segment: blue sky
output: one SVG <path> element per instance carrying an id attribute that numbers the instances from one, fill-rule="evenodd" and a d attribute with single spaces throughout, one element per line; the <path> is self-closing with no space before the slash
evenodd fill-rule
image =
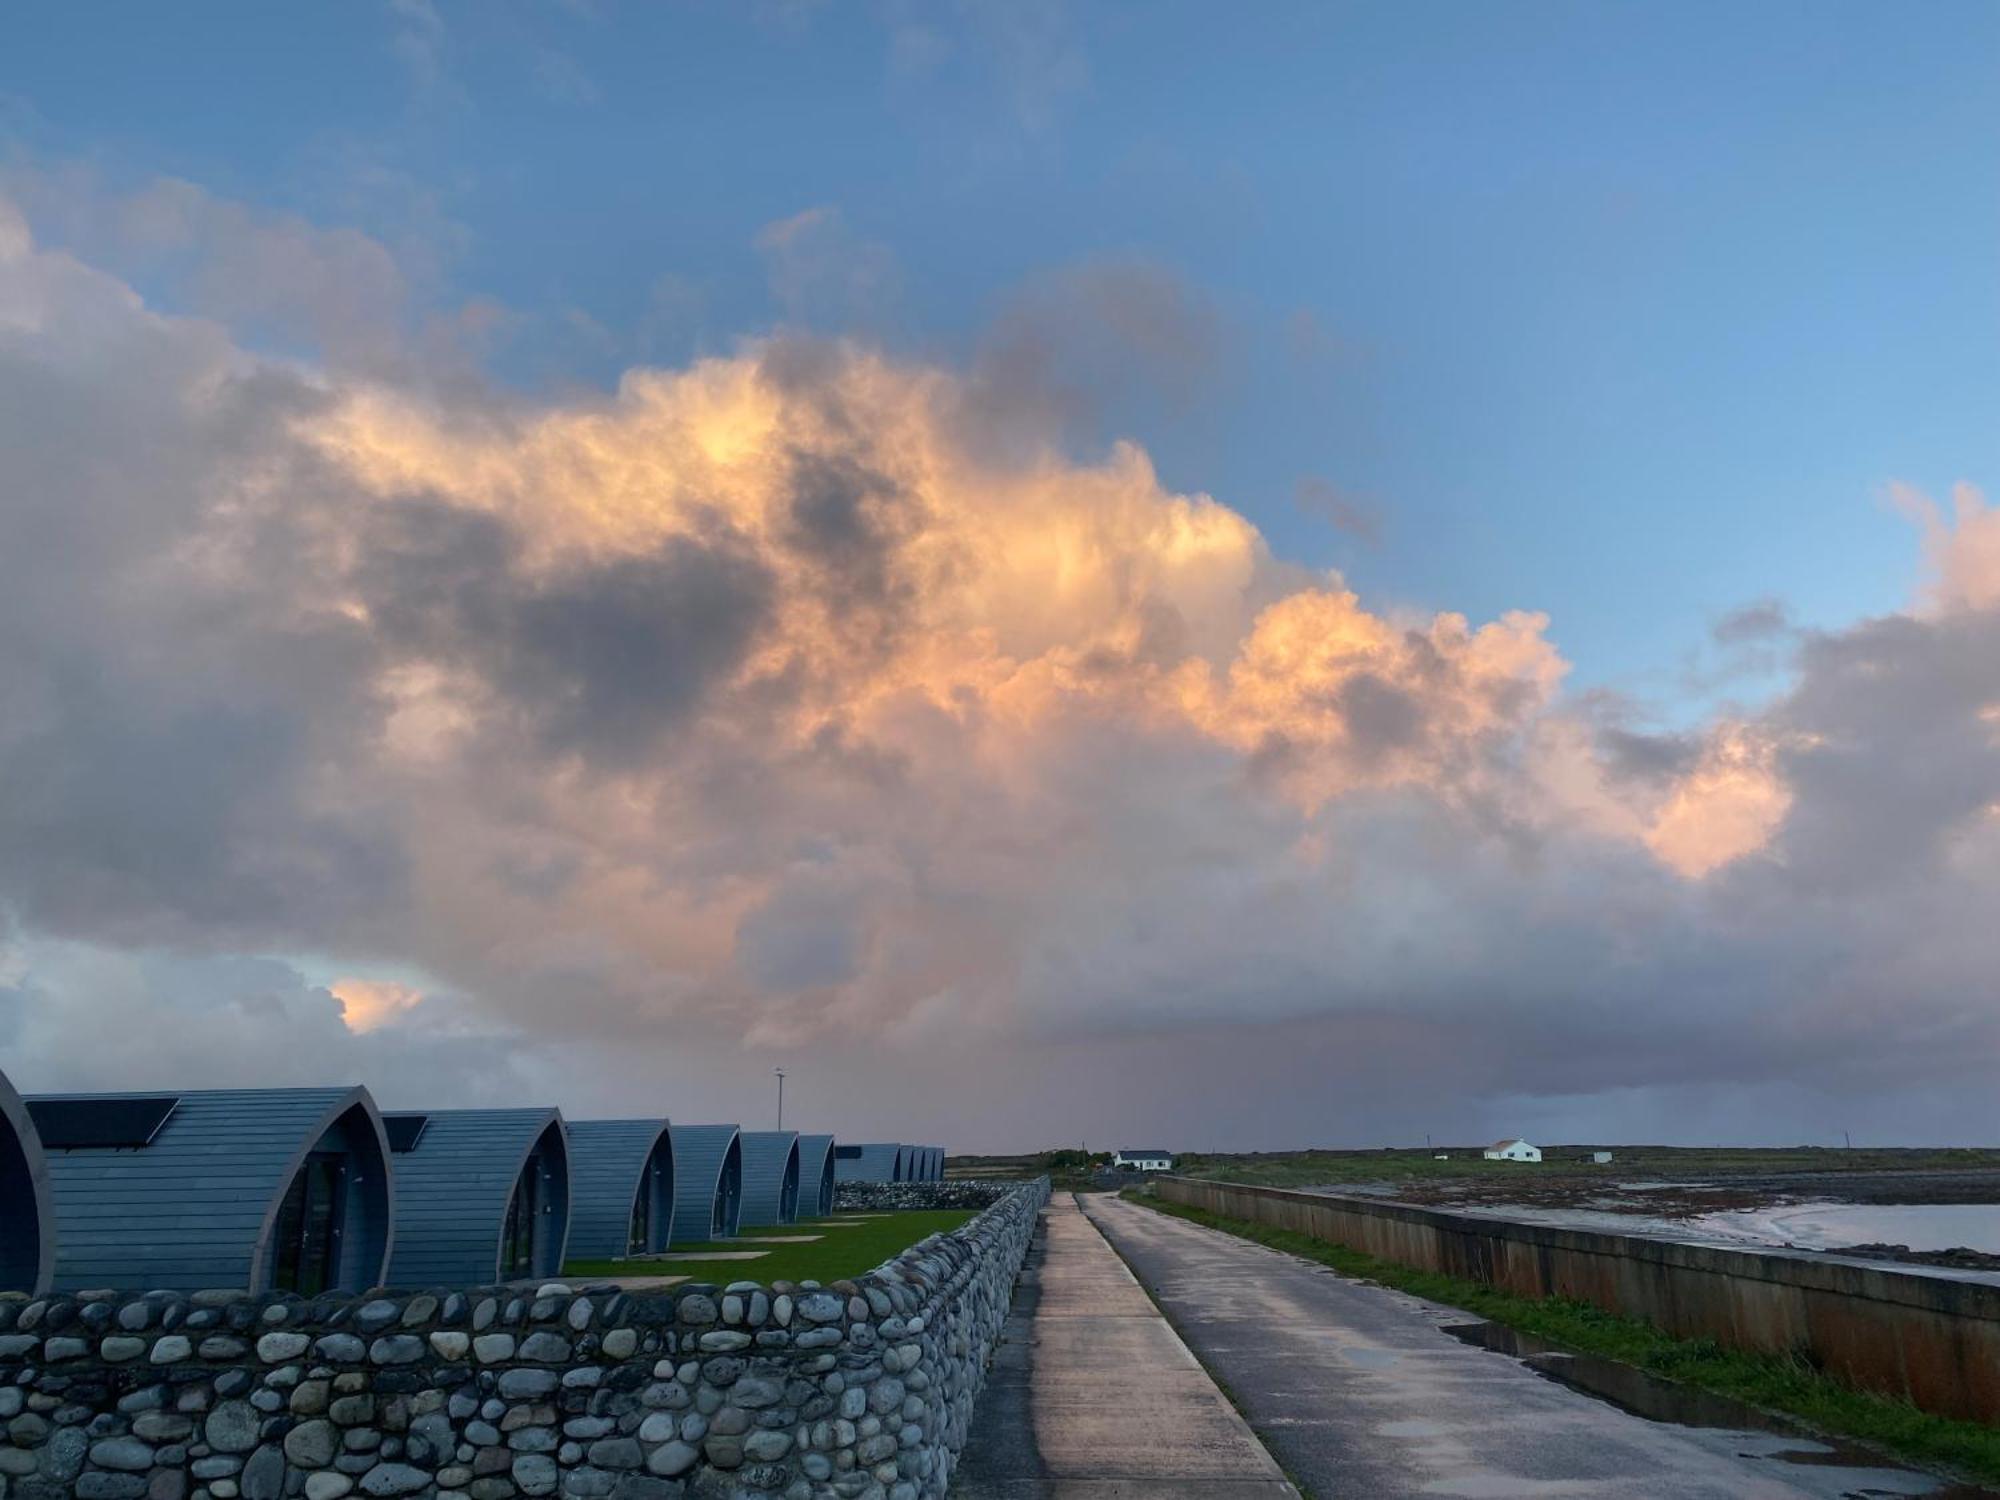
<path id="1" fill-rule="evenodd" d="M 2000 15 L 1988 5 L 1295 5 L 1228 17 L 1207 7 L 556 5 L 54 7 L 15 27 L 0 74 L 15 149 L 95 165 L 114 181 L 168 173 L 250 202 L 428 247 L 436 303 L 491 297 L 527 319 L 496 362 L 524 386 L 611 382 L 628 362 L 677 361 L 787 320 L 958 359 L 1025 281 L 1077 262 L 1144 260 L 1180 278 L 1219 318 L 1218 368 L 1175 402 L 1114 390 L 1085 443 L 1136 436 L 1173 486 L 1212 492 L 1254 519 L 1287 557 L 1341 567 L 1368 598 L 1488 616 L 1511 606 L 1547 609 L 1580 686 L 1613 685 L 1682 714 L 1685 670 L 1716 616 L 1767 595 L 1819 626 L 1894 607 L 1915 576 L 1908 530 L 1880 499 L 1892 478 L 1930 490 L 1995 475 L 2000 291 L 1991 252 L 2000 223 L 2000 94 L 1990 86 Z M 836 256 L 862 265 L 859 294 L 837 264 L 791 302 L 774 296 L 758 231 L 813 208 L 838 216 Z M 1337 531 L 1294 501 L 1311 475 L 1381 515 L 1374 544 Z"/>

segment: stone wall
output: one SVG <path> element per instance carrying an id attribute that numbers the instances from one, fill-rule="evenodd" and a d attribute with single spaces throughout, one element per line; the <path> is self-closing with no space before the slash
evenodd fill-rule
<path id="1" fill-rule="evenodd" d="M 2000 1285 L 1869 1266 L 1801 1253 L 1735 1251 L 1653 1239 L 1464 1215 L 1377 1200 L 1177 1178 L 1156 1180 L 1161 1198 L 1344 1245 L 1388 1262 L 1490 1284 L 1523 1296 L 1572 1298 L 1651 1323 L 1674 1334 L 1762 1352 L 1796 1354 L 1858 1386 L 1907 1399 L 1928 1412 L 2000 1423 Z"/>
<path id="2" fill-rule="evenodd" d="M 910 1209 L 981 1209 L 989 1206 L 1020 1185 L 1015 1183 L 973 1180 L 949 1181 L 932 1180 L 919 1182 L 889 1183 L 851 1181 L 839 1183 L 836 1188 L 836 1211 L 876 1211 Z"/>
<path id="3" fill-rule="evenodd" d="M 929 1239 L 853 1282 L 679 1287 L 645 1295 L 609 1287 L 419 1291 L 312 1300 L 233 1293 L 0 1297 L 0 1500 L 336 1500 L 345 1496 L 569 1497 L 573 1500 L 677 1500 L 681 1497 L 908 1500 L 943 1496 L 1048 1185 L 1042 1181 L 1008 1190 L 960 1231 Z"/>

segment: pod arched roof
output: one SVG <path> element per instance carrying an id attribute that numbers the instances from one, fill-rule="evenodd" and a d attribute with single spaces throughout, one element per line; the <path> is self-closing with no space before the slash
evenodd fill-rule
<path id="1" fill-rule="evenodd" d="M 567 1164 L 567 1133 L 559 1111 L 551 1107 L 389 1112 L 383 1118 L 397 1148 L 394 1158 L 399 1187 L 397 1241 L 387 1280 L 398 1286 L 491 1284 L 498 1279 L 501 1242 L 508 1206 L 528 1157 L 551 1130 Z M 561 1265 L 564 1247 L 558 1246 L 553 1263 Z M 565 1238 L 569 1214 L 564 1204 Z"/>
<path id="2" fill-rule="evenodd" d="M 706 1240 L 713 1220 L 714 1206 L 732 1146 L 738 1147 L 740 1171 L 740 1128 L 733 1124 L 676 1126 L 672 1136 L 675 1161 L 675 1239 L 694 1242 Z"/>
<path id="3" fill-rule="evenodd" d="M 800 1166 L 800 1212 L 802 1216 L 820 1217 L 832 1213 L 837 1174 L 835 1170 L 835 1137 L 829 1134 L 801 1134 L 799 1138 Z"/>
<path id="4" fill-rule="evenodd" d="M 802 1186 L 798 1133 L 786 1131 L 742 1132 L 742 1186 L 741 1225 L 772 1226 L 787 1222 L 783 1209 L 787 1178 L 792 1186 L 793 1209 L 792 1218 L 796 1218 L 798 1197 Z"/>
<path id="5" fill-rule="evenodd" d="M 56 1223 L 47 1166 L 40 1138 L 24 1102 L 4 1074 L 0 1074 L 0 1291 L 47 1292 L 54 1273 Z"/>
<path id="6" fill-rule="evenodd" d="M 671 1154 L 672 1127 L 666 1118 L 568 1121 L 571 1197 L 569 1258 L 580 1260 L 610 1260 L 626 1255 L 634 1202 L 646 1169 L 656 1149 L 665 1141 Z M 671 1237 L 671 1223 L 661 1227 L 663 1240 Z"/>
<path id="7" fill-rule="evenodd" d="M 365 1087 L 31 1096 L 26 1103 L 42 1134 L 56 1219 L 55 1287 L 60 1290 L 107 1287 L 182 1290 L 242 1288 L 261 1291 L 271 1278 L 270 1243 L 284 1195 L 314 1146 L 350 1112 L 360 1110 L 386 1163 L 389 1153 L 381 1115 Z M 384 1226 L 382 1254 L 370 1280 L 380 1281 L 395 1231 Z M 381 1182 L 384 1215 L 393 1199 L 393 1167 Z"/>

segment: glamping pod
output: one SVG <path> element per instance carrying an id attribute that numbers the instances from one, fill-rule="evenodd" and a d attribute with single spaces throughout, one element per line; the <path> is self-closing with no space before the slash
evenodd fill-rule
<path id="1" fill-rule="evenodd" d="M 393 1112 L 384 1117 L 399 1185 L 396 1243 L 388 1280 L 396 1286 L 483 1285 L 519 1280 L 543 1280 L 559 1275 L 565 1256 L 572 1203 L 566 1125 L 555 1108 Z"/>
<path id="2" fill-rule="evenodd" d="M 942 1181 L 945 1174 L 946 1153 L 944 1148 L 940 1146 L 932 1146 L 931 1180 Z"/>
<path id="3" fill-rule="evenodd" d="M 666 1119 L 568 1121 L 568 1141 L 571 1184 L 571 1225 L 567 1259 L 604 1261 L 665 1251 L 670 1241 L 674 1209 L 674 1165 L 670 1123 Z"/>
<path id="4" fill-rule="evenodd" d="M 48 1290 L 54 1267 L 55 1223 L 48 1176 L 39 1136 L 27 1108 L 4 1075 L 0 1073 L 0 1291 L 39 1294 Z"/>
<path id="5" fill-rule="evenodd" d="M 676 1126 L 672 1133 L 675 1180 L 675 1208 L 672 1230 L 677 1241 L 696 1242 L 734 1237 L 739 1227 L 743 1184 L 743 1157 L 739 1127 L 735 1125 Z"/>
<path id="6" fill-rule="evenodd" d="M 742 1160 L 742 1200 L 739 1226 L 768 1227 L 797 1222 L 801 1180 L 799 1137 L 796 1132 L 745 1132 L 740 1136 Z"/>
<path id="7" fill-rule="evenodd" d="M 43 1145 L 55 1215 L 55 1288 L 292 1291 L 309 1296 L 330 1290 L 357 1291 L 382 1283 L 393 1239 L 394 1179 L 383 1121 L 368 1091 L 360 1087 L 31 1097 L 26 1107 Z"/>
<path id="8" fill-rule="evenodd" d="M 893 1182 L 902 1180 L 899 1169 L 903 1147 L 893 1143 L 873 1143 L 856 1145 L 839 1144 L 835 1150 L 837 1180 L 841 1182 Z"/>
<path id="9" fill-rule="evenodd" d="M 919 1167 L 919 1148 L 911 1145 L 898 1145 L 894 1181 L 905 1182 L 917 1180 Z"/>
<path id="10" fill-rule="evenodd" d="M 799 1139 L 800 1167 L 800 1213 L 806 1217 L 822 1217 L 833 1213 L 836 1183 L 835 1138 L 830 1135 L 801 1135 Z"/>

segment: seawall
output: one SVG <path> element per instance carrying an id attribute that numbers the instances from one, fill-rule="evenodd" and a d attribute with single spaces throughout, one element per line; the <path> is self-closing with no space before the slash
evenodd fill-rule
<path id="1" fill-rule="evenodd" d="M 442 1288 L 311 1299 L 226 1292 L 0 1297 L 0 1500 L 335 1500 L 355 1496 L 563 1497 L 567 1500 L 936 1500 L 944 1494 L 1048 1186 L 1045 1181 L 1000 1189 L 993 1204 L 957 1231 L 925 1240 L 871 1273 L 826 1285 L 745 1282 L 629 1294 L 614 1287 Z"/>
<path id="2" fill-rule="evenodd" d="M 1169 1177 L 1154 1180 L 1162 1199 L 1307 1235 L 1399 1265 L 1484 1283 L 1524 1296 L 1571 1298 L 1654 1324 L 1680 1337 L 1710 1338 L 1727 1347 L 1799 1355 L 1856 1386 L 1908 1399 L 1921 1409 L 1954 1417 L 2000 1424 L 2000 1286 L 1885 1269 L 1795 1253 L 1727 1250 L 1600 1232 L 1509 1222 L 1367 1199 Z"/>

